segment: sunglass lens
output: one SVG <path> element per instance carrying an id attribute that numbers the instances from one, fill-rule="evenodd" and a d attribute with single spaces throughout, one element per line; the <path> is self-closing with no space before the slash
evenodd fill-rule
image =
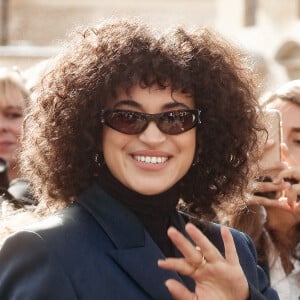
<path id="1" fill-rule="evenodd" d="M 109 117 L 107 119 L 107 123 L 114 129 L 126 134 L 137 134 L 143 131 L 143 129 L 146 123 L 146 121 L 143 117 L 138 114 L 134 112 L 126 111 L 116 111 L 111 113 Z"/>
<path id="2" fill-rule="evenodd" d="M 189 130 L 195 126 L 196 124 L 196 118 L 195 114 L 191 111 L 175 111 L 173 112 L 168 112 L 162 115 L 159 121 L 159 128 L 164 132 L 167 134 L 172 135 L 179 134 Z"/>

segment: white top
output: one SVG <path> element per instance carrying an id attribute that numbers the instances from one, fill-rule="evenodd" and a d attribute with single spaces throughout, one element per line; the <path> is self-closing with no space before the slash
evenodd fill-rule
<path id="1" fill-rule="evenodd" d="M 300 300 L 300 260 L 291 260 L 294 265 L 293 270 L 287 277 L 282 266 L 280 257 L 276 255 L 277 251 L 276 251 L 272 241 L 271 240 L 270 236 L 268 236 L 269 244 L 271 246 L 270 251 L 277 258 L 274 262 L 274 257 L 270 259 L 269 263 L 270 267 L 270 275 L 271 287 L 275 289 L 279 296 L 280 300 Z M 264 220 L 264 224 L 266 221 L 266 211 L 264 207 L 261 207 L 261 212 Z M 297 247 L 296 252 L 300 251 L 300 242 Z"/>
<path id="2" fill-rule="evenodd" d="M 294 261 L 294 269 L 287 277 L 283 269 L 280 258 L 278 258 L 275 263 L 272 267 L 270 271 L 271 285 L 278 293 L 280 300 L 300 300 L 300 261 Z"/>

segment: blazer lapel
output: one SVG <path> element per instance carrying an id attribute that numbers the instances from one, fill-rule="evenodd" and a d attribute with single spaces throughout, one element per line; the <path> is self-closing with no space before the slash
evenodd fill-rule
<path id="1" fill-rule="evenodd" d="M 103 191 L 96 183 L 93 187 L 81 195 L 76 201 L 87 210 L 97 221 L 112 241 L 116 248 L 110 251 L 110 255 L 114 260 L 136 283 L 142 287 L 151 298 L 167 300 L 172 298 L 164 284 L 167 279 L 172 278 L 183 282 L 177 273 L 160 269 L 157 265 L 157 260 L 164 257 L 164 255 L 145 230 L 143 226 L 135 216 L 119 202 L 115 200 Z"/>
<path id="2" fill-rule="evenodd" d="M 152 299 L 159 299 L 163 300 L 172 298 L 164 284 L 165 281 L 170 278 L 181 280 L 177 273 L 160 269 L 157 265 L 157 260 L 164 257 L 163 255 L 151 238 L 146 235 L 145 244 L 144 246 L 136 248 L 119 249 L 111 251 L 111 255 L 117 264 L 119 264 L 129 275 L 135 282 L 143 288 Z"/>

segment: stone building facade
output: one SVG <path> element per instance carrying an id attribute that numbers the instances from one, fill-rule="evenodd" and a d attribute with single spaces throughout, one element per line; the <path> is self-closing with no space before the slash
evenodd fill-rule
<path id="1" fill-rule="evenodd" d="M 253 59 L 256 70 L 261 76 L 264 89 L 272 88 L 290 79 L 300 78 L 300 0 L 153 0 L 149 1 L 135 0 L 40 0 L 0 0 L 1 27 L 0 66 L 17 65 L 23 69 L 28 68 L 40 61 L 55 54 L 63 41 L 74 28 L 98 21 L 113 16 L 127 16 L 138 17 L 161 27 L 169 27 L 175 24 L 181 24 L 185 26 L 207 26 L 218 30 L 245 49 Z"/>

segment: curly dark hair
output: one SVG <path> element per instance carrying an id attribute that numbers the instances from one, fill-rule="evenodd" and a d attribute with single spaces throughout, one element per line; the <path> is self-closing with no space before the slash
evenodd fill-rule
<path id="1" fill-rule="evenodd" d="M 212 206 L 231 196 L 242 194 L 246 187 L 249 171 L 249 162 L 255 157 L 258 125 L 256 109 L 258 105 L 254 91 L 253 75 L 242 52 L 218 35 L 210 30 L 203 28 L 191 31 L 180 28 L 161 34 L 138 21 L 119 20 L 106 22 L 96 27 L 90 26 L 77 35 L 58 56 L 50 69 L 44 77 L 38 90 L 36 101 L 31 106 L 24 124 L 22 163 L 24 175 L 32 180 L 37 196 L 43 196 L 47 201 L 69 203 L 77 195 L 91 184 L 99 172 L 99 165 L 96 159 L 102 138 L 102 126 L 100 122 L 100 113 L 108 101 L 115 98 L 120 88 L 128 90 L 136 84 L 147 88 L 157 83 L 162 89 L 168 86 L 173 91 L 179 91 L 191 95 L 195 101 L 195 106 L 201 110 L 202 123 L 197 129 L 197 148 L 195 162 L 183 180 L 183 197 L 193 211 L 212 212 Z"/>

